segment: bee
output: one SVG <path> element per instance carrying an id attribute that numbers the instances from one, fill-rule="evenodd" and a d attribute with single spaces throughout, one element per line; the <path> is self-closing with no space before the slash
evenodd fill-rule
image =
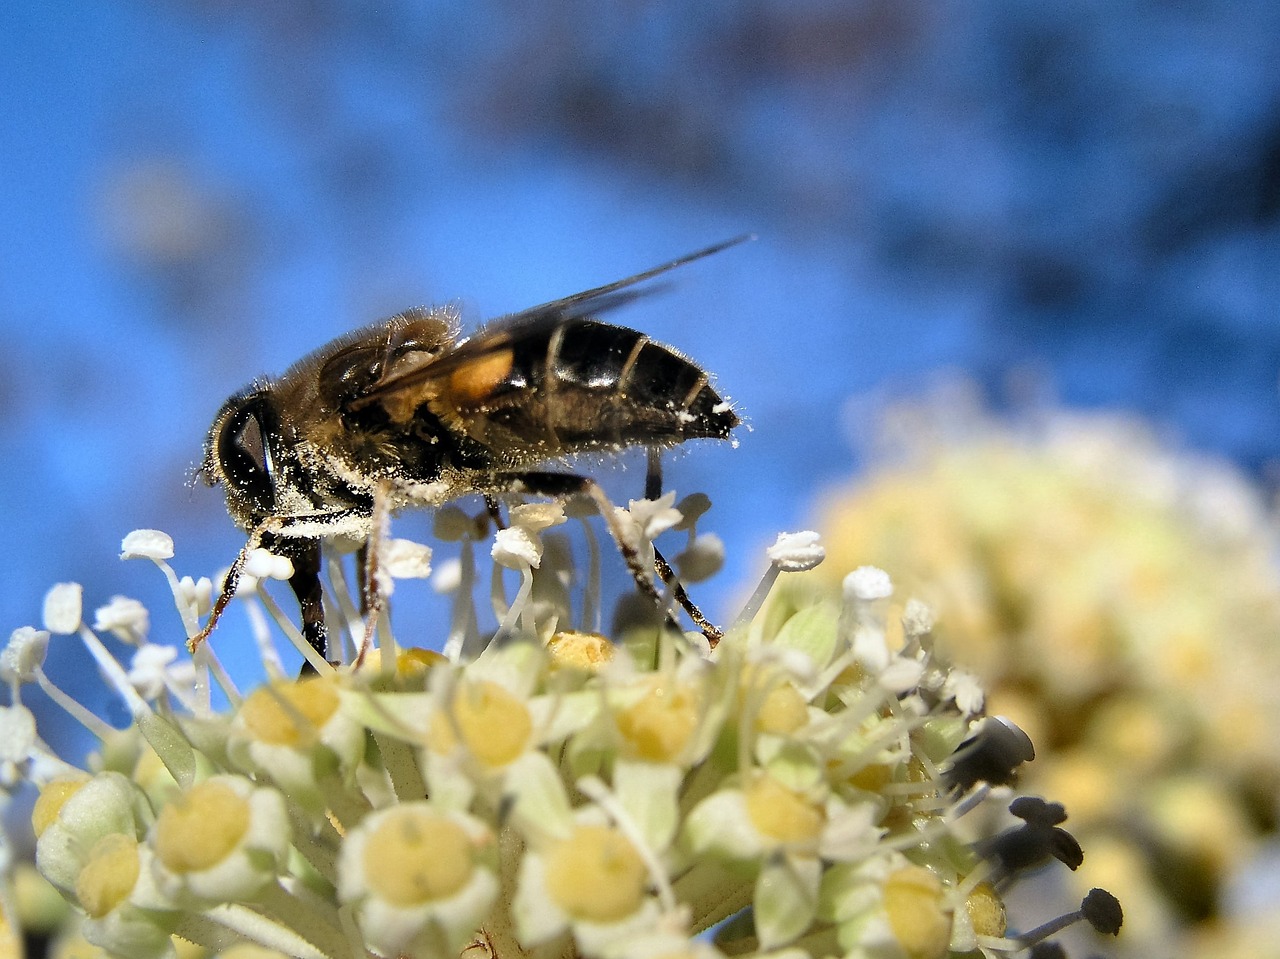
<path id="1" fill-rule="evenodd" d="M 585 494 L 595 498 L 638 588 L 656 602 L 661 597 L 643 560 L 594 480 L 574 473 L 547 471 L 544 466 L 583 452 L 615 453 L 631 446 L 649 449 L 648 497 L 658 495 L 660 452 L 694 438 L 729 439 L 741 419 L 712 386 L 710 375 L 691 360 L 637 331 L 601 321 L 597 316 L 652 291 L 639 283 L 750 238 L 744 235 L 623 279 L 495 320 L 465 339 L 452 309 L 412 309 L 323 345 L 275 379 L 259 379 L 224 402 L 208 433 L 200 475 L 209 486 L 222 485 L 229 514 L 250 538 L 232 565 L 204 629 L 188 643 L 193 649 L 208 636 L 234 593 L 249 551 L 261 545 L 292 560 L 290 583 L 302 611 L 303 636 L 323 659 L 328 654 L 320 578 L 322 540 L 342 536 L 364 543 L 364 589 L 370 632 L 378 609 L 373 541 L 389 513 L 410 507 L 433 507 L 468 494 L 481 494 L 499 522 L 497 497 L 512 493 L 558 497 Z M 712 643 L 720 634 L 691 603 L 659 552 L 654 552 L 656 572 Z"/>

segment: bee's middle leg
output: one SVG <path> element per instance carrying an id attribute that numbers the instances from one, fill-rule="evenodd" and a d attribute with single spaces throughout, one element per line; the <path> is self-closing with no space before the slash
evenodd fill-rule
<path id="1" fill-rule="evenodd" d="M 639 551 L 615 517 L 612 504 L 598 483 L 586 476 L 549 472 L 530 472 L 498 478 L 507 480 L 507 487 L 511 492 L 558 497 L 587 494 L 595 501 L 638 589 L 659 607 L 666 607 L 663 598 L 654 584 L 651 572 L 642 561 Z M 722 636 L 721 631 L 707 620 L 676 578 L 670 566 L 655 547 L 655 565 L 664 584 L 671 588 L 673 596 L 703 633 L 713 648 Z M 680 630 L 670 611 L 666 610 L 668 624 Z"/>
<path id="2" fill-rule="evenodd" d="M 299 604 L 302 620 L 302 634 L 308 643 L 324 660 L 328 661 L 328 649 L 327 630 L 323 605 L 323 593 L 320 575 L 321 563 L 321 544 L 319 539 L 271 539 L 270 543 L 264 539 L 264 546 L 286 557 L 293 563 L 294 572 L 288 582 Z M 304 660 L 303 673 L 315 671 L 309 660 Z"/>

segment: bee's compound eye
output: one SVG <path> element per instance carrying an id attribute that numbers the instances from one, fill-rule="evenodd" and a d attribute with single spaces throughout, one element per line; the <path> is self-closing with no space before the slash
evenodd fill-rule
<path id="1" fill-rule="evenodd" d="M 265 423 L 269 411 L 262 397 L 254 397 L 228 412 L 224 420 L 217 441 L 217 455 L 227 486 L 237 495 L 252 502 L 260 512 L 269 513 L 274 509 L 274 490 L 273 467 L 268 428 Z"/>

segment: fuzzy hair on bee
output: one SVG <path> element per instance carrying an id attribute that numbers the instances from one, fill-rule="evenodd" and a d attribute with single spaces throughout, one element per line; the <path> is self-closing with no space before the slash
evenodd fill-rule
<path id="1" fill-rule="evenodd" d="M 200 473 L 207 485 L 222 485 L 231 518 L 250 534 L 194 647 L 207 637 L 234 591 L 248 551 L 261 545 L 288 557 L 295 565 L 290 584 L 301 603 L 304 636 L 322 659 L 327 649 L 319 580 L 321 540 L 341 536 L 365 542 L 378 535 L 382 517 L 409 507 L 432 507 L 469 494 L 482 494 L 497 518 L 496 496 L 511 493 L 560 497 L 583 493 L 595 499 L 640 590 L 657 601 L 661 595 L 598 485 L 588 477 L 545 469 L 580 453 L 614 453 L 633 446 L 651 451 L 646 495 L 657 495 L 659 453 L 692 439 L 729 439 L 741 419 L 713 385 L 711 375 L 678 351 L 632 329 L 604 322 L 596 317 L 652 291 L 637 284 L 750 238 L 740 236 L 630 277 L 498 319 L 463 338 L 458 314 L 451 308 L 416 308 L 339 337 L 300 360 L 277 378 L 261 378 L 225 401 L 208 433 Z M 713 639 L 718 635 L 676 583 L 668 582 L 697 625 Z M 379 605 L 377 595 L 367 595 L 371 629 Z M 658 574 L 669 582 L 671 570 L 660 560 Z M 376 563 L 376 549 L 366 549 L 367 563 Z"/>

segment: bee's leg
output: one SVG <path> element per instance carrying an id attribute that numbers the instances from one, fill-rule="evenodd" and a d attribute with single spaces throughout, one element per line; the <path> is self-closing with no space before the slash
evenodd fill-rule
<path id="1" fill-rule="evenodd" d="M 206 641 L 216 626 L 230 601 L 236 593 L 243 568 L 251 551 L 259 547 L 266 530 L 266 523 L 253 529 L 244 547 L 240 550 L 223 580 L 222 588 L 213 604 L 208 618 L 203 628 L 187 640 L 188 651 L 193 654 L 202 643 Z"/>
<path id="2" fill-rule="evenodd" d="M 579 475 L 548 472 L 531 472 L 496 477 L 499 481 L 506 480 L 509 491 L 554 497 L 565 497 L 575 495 L 587 495 L 595 502 L 640 592 L 660 607 L 665 607 L 664 599 L 655 586 L 650 572 L 641 560 L 640 553 L 614 514 L 614 507 L 601 487 L 591 478 Z M 682 586 L 675 580 L 673 572 L 665 560 L 659 560 L 664 583 L 672 586 L 674 597 L 691 617 L 714 648 L 722 633 L 708 621 L 691 601 Z M 680 628 L 667 610 L 669 625 Z"/>
<path id="3" fill-rule="evenodd" d="M 699 608 L 692 601 L 682 585 L 675 576 L 673 569 L 659 550 L 654 545 L 655 570 L 667 588 L 671 589 L 677 601 L 707 638 L 710 646 L 714 648 L 723 636 L 722 632 L 706 618 Z M 647 500 L 656 500 L 661 496 L 663 483 L 662 452 L 658 447 L 648 447 L 647 452 L 647 467 L 644 496 Z"/>
<path id="4" fill-rule="evenodd" d="M 715 648 L 723 636 L 723 632 L 708 620 L 697 605 L 691 600 L 683 586 L 676 577 L 673 569 L 658 549 L 654 546 L 655 569 L 665 585 L 671 589 L 677 601 L 707 639 L 711 648 Z"/>
<path id="5" fill-rule="evenodd" d="M 496 529 L 506 529 L 506 524 L 502 517 L 500 505 L 495 497 L 489 494 L 484 494 L 484 500 L 487 512 L 494 524 Z"/>
<path id="6" fill-rule="evenodd" d="M 649 500 L 656 500 L 661 496 L 663 483 L 662 452 L 658 447 L 647 447 L 647 467 L 644 497 Z"/>
<path id="7" fill-rule="evenodd" d="M 356 588 L 359 598 L 361 616 L 368 614 L 367 574 L 368 558 L 368 541 L 358 546 L 355 555 Z"/>
<path id="8" fill-rule="evenodd" d="M 384 599 L 380 583 L 381 576 L 380 565 L 382 545 L 389 532 L 390 512 L 390 486 L 385 480 L 379 483 L 374 493 L 369 536 L 362 548 L 363 583 L 361 592 L 363 612 L 365 616 L 365 634 L 356 655 L 355 663 L 359 665 L 372 647 L 373 640 L 384 605 Z"/>
<path id="9" fill-rule="evenodd" d="M 302 619 L 302 635 L 323 660 L 328 661 L 327 630 L 323 605 L 323 594 L 320 576 L 321 562 L 321 545 L 319 539 L 288 539 L 269 537 L 263 541 L 269 549 L 289 558 L 295 571 L 289 580 L 289 584 L 298 601 Z M 309 660 L 304 660 L 303 674 L 316 671 Z"/>

